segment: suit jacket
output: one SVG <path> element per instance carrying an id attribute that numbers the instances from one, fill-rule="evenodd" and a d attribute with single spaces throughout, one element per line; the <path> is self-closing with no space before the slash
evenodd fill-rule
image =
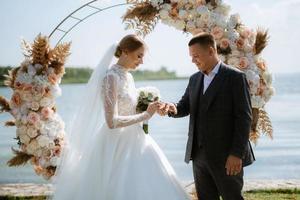
<path id="1" fill-rule="evenodd" d="M 177 111 L 177 115 L 169 114 L 170 117 L 184 117 L 190 115 L 188 137 L 185 158 L 186 163 L 193 159 L 192 157 L 193 139 L 195 134 L 199 134 L 203 140 L 202 143 L 206 158 L 210 161 L 218 161 L 226 162 L 228 156 L 231 155 L 237 156 L 243 160 L 243 166 L 247 166 L 255 160 L 249 139 L 252 117 L 251 101 L 249 91 L 249 86 L 244 73 L 237 69 L 228 66 L 222 63 L 218 72 L 202 97 L 201 104 L 198 101 L 201 82 L 204 76 L 201 72 L 197 72 L 190 77 L 189 82 L 184 94 L 181 99 L 176 105 Z M 197 123 L 198 130 L 195 130 L 195 123 Z"/>

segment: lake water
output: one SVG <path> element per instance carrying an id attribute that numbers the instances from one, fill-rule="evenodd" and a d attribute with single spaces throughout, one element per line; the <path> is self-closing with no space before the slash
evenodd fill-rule
<path id="1" fill-rule="evenodd" d="M 300 74 L 280 75 L 276 75 L 274 85 L 277 91 L 275 95 L 268 104 L 266 108 L 271 118 L 274 128 L 274 141 L 264 136 L 260 139 L 258 144 L 254 149 L 257 160 L 254 164 L 245 169 L 245 179 L 300 179 Z M 187 140 L 188 118 L 174 119 L 166 117 L 155 116 L 150 121 L 150 134 L 162 149 L 173 166 L 180 179 L 184 181 L 193 179 L 191 164 L 187 165 L 184 161 L 185 145 Z M 0 115 L 0 179 L 0 183 L 19 183 L 23 182 L 46 183 L 43 179 L 35 174 L 30 164 L 28 164 L 23 167 L 7 167 L 6 162 L 12 157 L 11 146 L 17 147 L 16 142 L 13 138 L 15 137 L 15 127 L 4 127 L 4 122 L 12 118 L 9 114 L 5 113 Z M 185 89 L 188 80 L 165 80 L 163 81 L 143 81 L 135 83 L 137 87 L 144 86 L 154 86 L 160 89 L 162 96 L 162 100 L 175 102 L 179 100 Z M 76 84 L 72 85 L 62 85 L 63 95 L 57 99 L 57 105 L 58 111 L 68 126 L 68 121 L 72 115 L 74 109 L 77 105 L 76 97 L 83 88 L 83 84 Z M 6 97 L 11 96 L 11 90 L 1 87 L 0 94 Z"/>

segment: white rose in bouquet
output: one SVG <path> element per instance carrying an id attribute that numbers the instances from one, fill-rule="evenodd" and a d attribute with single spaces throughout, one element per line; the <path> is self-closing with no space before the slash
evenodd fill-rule
<path id="1" fill-rule="evenodd" d="M 160 93 L 158 89 L 154 87 L 144 87 L 137 89 L 138 97 L 137 101 L 136 112 L 139 113 L 143 112 L 147 110 L 148 106 L 151 102 L 158 101 L 161 97 L 160 98 Z M 148 123 L 147 121 L 143 123 L 143 128 L 146 134 L 148 134 Z"/>
<path id="2" fill-rule="evenodd" d="M 50 142 L 47 136 L 43 135 L 41 135 L 36 138 L 38 139 L 36 139 L 40 147 L 47 147 Z"/>

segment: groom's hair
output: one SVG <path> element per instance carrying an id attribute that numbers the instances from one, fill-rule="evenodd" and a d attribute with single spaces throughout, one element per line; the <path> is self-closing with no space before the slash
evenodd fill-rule
<path id="1" fill-rule="evenodd" d="M 213 35 L 209 33 L 207 33 L 203 32 L 205 33 L 200 33 L 196 35 L 192 38 L 188 44 L 188 46 L 193 46 L 191 45 L 197 44 L 201 46 L 206 48 L 207 47 L 214 47 L 212 48 L 217 49 L 216 44 L 216 42 Z"/>

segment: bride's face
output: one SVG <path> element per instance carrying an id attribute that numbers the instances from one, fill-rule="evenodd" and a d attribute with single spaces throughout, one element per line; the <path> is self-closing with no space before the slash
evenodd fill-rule
<path id="1" fill-rule="evenodd" d="M 128 52 L 127 54 L 127 58 L 128 66 L 129 67 L 132 69 L 136 69 L 140 64 L 143 64 L 143 60 L 145 49 L 143 46 L 138 49 L 132 52 Z"/>

